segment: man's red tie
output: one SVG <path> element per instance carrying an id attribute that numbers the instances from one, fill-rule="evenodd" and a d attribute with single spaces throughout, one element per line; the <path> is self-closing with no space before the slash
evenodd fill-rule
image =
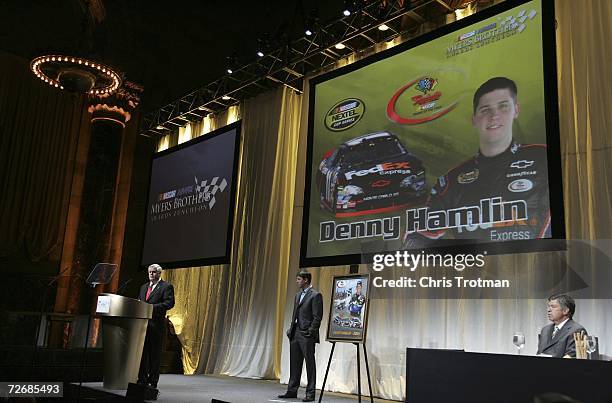
<path id="1" fill-rule="evenodd" d="M 152 291 L 152 286 L 149 286 L 147 291 L 145 300 L 148 300 L 150 295 Z"/>

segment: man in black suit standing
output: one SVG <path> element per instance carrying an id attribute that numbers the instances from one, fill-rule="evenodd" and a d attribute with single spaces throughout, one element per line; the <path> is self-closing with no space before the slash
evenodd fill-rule
<path id="1" fill-rule="evenodd" d="M 290 375 L 287 392 L 279 397 L 284 398 L 295 398 L 300 384 L 303 362 L 306 361 L 307 379 L 307 384 L 304 402 L 315 401 L 316 376 L 315 343 L 319 343 L 319 328 L 321 323 L 323 311 L 323 301 L 321 293 L 314 289 L 311 284 L 312 277 L 310 272 L 300 271 L 296 278 L 296 282 L 300 289 L 294 300 L 293 314 L 290 328 L 286 331 L 290 341 Z"/>
<path id="2" fill-rule="evenodd" d="M 166 311 L 172 308 L 175 303 L 173 286 L 169 283 L 161 280 L 162 267 L 157 264 L 153 264 L 148 267 L 148 275 L 149 281 L 141 286 L 139 294 L 139 300 L 153 305 L 153 315 L 148 324 L 138 378 L 138 383 L 152 387 L 156 389 L 159 377 L 162 338 L 164 333 Z"/>
<path id="3" fill-rule="evenodd" d="M 559 294 L 548 297 L 548 307 L 547 311 L 548 319 L 553 322 L 542 329 L 539 338 L 537 354 L 544 354 L 559 358 L 566 357 L 576 358 L 576 349 L 574 337 L 574 333 L 586 332 L 586 329 L 572 319 L 575 309 L 575 301 L 571 296 L 563 294 Z"/>

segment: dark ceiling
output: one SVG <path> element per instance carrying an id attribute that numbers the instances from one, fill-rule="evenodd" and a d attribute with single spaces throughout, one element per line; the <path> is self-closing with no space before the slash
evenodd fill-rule
<path id="1" fill-rule="evenodd" d="M 322 22 L 339 19 L 344 0 L 280 0 L 248 1 L 192 0 L 175 1 L 113 0 L 0 0 L 0 49 L 28 59 L 53 52 L 75 54 L 96 59 L 123 72 L 126 79 L 144 85 L 143 110 L 149 111 L 171 102 L 192 90 L 210 82 L 225 74 L 227 57 L 235 55 L 239 64 L 245 64 L 256 58 L 257 39 L 267 34 L 272 38 L 285 34 L 289 38 L 303 35 L 304 19 L 316 8 Z"/>

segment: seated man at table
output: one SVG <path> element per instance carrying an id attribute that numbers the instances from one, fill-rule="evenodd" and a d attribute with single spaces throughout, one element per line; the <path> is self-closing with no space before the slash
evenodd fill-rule
<path id="1" fill-rule="evenodd" d="M 559 294 L 548 297 L 548 305 L 547 312 L 548 318 L 552 323 L 543 328 L 539 336 L 539 342 L 537 354 L 543 354 L 558 358 L 565 357 L 576 358 L 576 349 L 574 337 L 574 333 L 586 332 L 586 329 L 572 319 L 575 309 L 575 301 L 571 296 L 563 294 Z"/>

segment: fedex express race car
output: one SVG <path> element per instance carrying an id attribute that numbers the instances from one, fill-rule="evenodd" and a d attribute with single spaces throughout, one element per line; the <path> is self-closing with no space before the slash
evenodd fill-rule
<path id="1" fill-rule="evenodd" d="M 349 140 L 327 153 L 320 163 L 317 175 L 317 180 L 321 207 L 340 216 L 344 213 L 361 211 L 363 213 L 387 211 L 422 200 L 427 195 L 425 171 L 421 160 L 407 150 L 395 135 L 388 132 L 377 132 L 368 134 Z"/>

